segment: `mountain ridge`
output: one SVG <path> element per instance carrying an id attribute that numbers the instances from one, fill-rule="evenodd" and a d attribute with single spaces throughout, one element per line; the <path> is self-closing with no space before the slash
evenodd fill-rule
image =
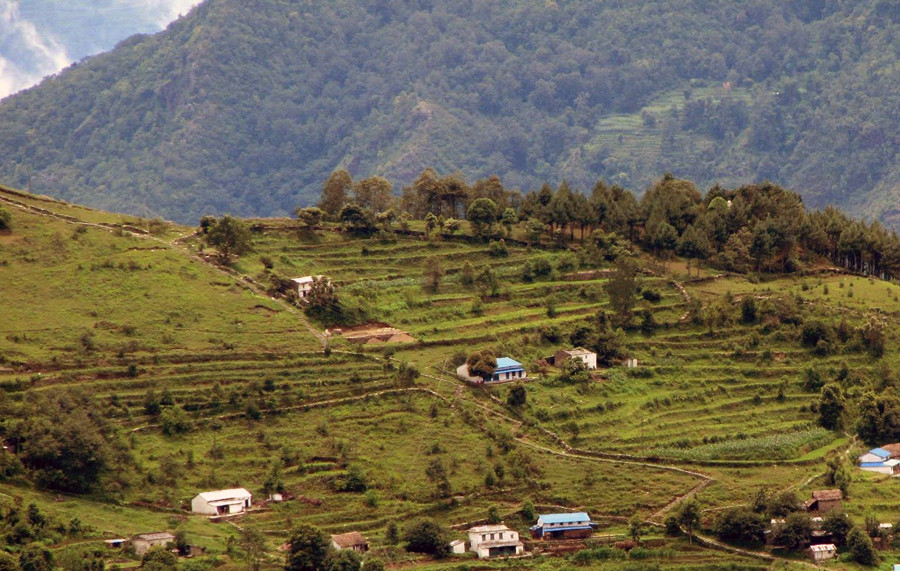
<path id="1" fill-rule="evenodd" d="M 429 165 L 475 179 L 497 173 L 508 187 L 528 190 L 564 179 L 585 192 L 600 178 L 639 191 L 667 170 L 705 186 L 739 184 L 768 179 L 797 190 L 812 207 L 836 204 L 859 216 L 895 224 L 899 216 L 890 199 L 898 191 L 894 127 L 900 120 L 892 105 L 895 57 L 886 52 L 897 32 L 898 11 L 877 0 L 786 7 L 764 0 L 749 6 L 670 0 L 658 6 L 633 6 L 627 3 L 523 2 L 503 7 L 476 1 L 446 7 L 424 2 L 383 2 L 364 5 L 354 0 L 321 5 L 275 0 L 207 0 L 160 34 L 133 38 L 0 105 L 0 181 L 99 207 L 194 222 L 203 214 L 280 215 L 315 201 L 324 179 L 336 168 L 346 167 L 355 178 L 376 174 L 389 178 L 398 191 Z M 441 119 L 418 123 L 421 105 Z"/>

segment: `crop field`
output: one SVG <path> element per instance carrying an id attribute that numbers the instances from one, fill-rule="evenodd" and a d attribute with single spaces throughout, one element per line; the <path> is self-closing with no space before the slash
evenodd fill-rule
<path id="1" fill-rule="evenodd" d="M 588 152 L 603 152 L 609 155 L 604 161 L 604 168 L 614 182 L 626 183 L 636 188 L 646 186 L 652 180 L 616 180 L 616 169 L 634 172 L 655 172 L 663 162 L 664 150 L 667 145 L 678 149 L 690 145 L 693 153 L 700 157 L 713 156 L 715 148 L 721 146 L 723 142 L 695 133 L 685 134 L 676 120 L 676 128 L 669 133 L 671 140 L 667 142 L 665 126 L 672 110 L 682 111 L 686 102 L 683 89 L 676 89 L 662 94 L 635 113 L 606 115 L 599 119 L 595 127 L 595 135 L 585 147 Z M 743 88 L 732 88 L 726 92 L 721 86 L 690 87 L 691 100 L 710 99 L 718 103 L 724 96 L 736 101 L 750 102 L 752 96 L 750 90 Z M 730 175 L 723 174 L 718 180 L 723 185 L 731 185 Z M 653 116 L 652 122 L 645 121 L 645 116 Z M 692 165 L 684 165 L 685 170 Z"/>
<path id="2" fill-rule="evenodd" d="M 896 331 L 887 330 L 889 351 L 881 360 L 852 349 L 819 356 L 801 344 L 799 327 L 788 323 L 742 323 L 734 317 L 711 322 L 691 316 L 692 306 L 736 308 L 743 296 L 753 296 L 762 307 L 789 295 L 801 312 L 835 323 L 863 324 L 873 313 L 895 320 L 900 310 L 900 286 L 865 278 L 827 273 L 759 282 L 736 276 L 687 278 L 673 261 L 665 273 L 643 272 L 637 277 L 640 289 L 659 296 L 637 296 L 634 312 L 653 318 L 620 333 L 623 356 L 638 359 L 638 368 L 604 367 L 588 382 L 570 382 L 541 360 L 570 344 L 570 333 L 612 310 L 606 289 L 613 267 L 582 267 L 576 253 L 508 241 L 505 253 L 465 236 L 427 239 L 415 231 L 386 239 L 351 237 L 332 228 L 300 234 L 288 221 L 268 220 L 253 234 L 254 250 L 226 269 L 209 262 L 191 228 L 163 225 L 15 195 L 14 231 L 0 236 L 0 273 L 4 294 L 0 341 L 0 406 L 12 410 L 38 396 L 74 391 L 94 397 L 104 417 L 120 431 L 134 461 L 120 488 L 102 497 L 46 494 L 17 479 L 0 483 L 0 505 L 34 501 L 62 521 L 76 516 L 96 531 L 93 540 L 163 529 L 182 529 L 213 553 L 229 554 L 239 528 L 187 515 L 185 507 L 199 490 L 243 486 L 260 502 L 278 482 L 298 499 L 264 507 L 239 521 L 239 527 L 261 531 L 273 556 L 297 523 L 312 523 L 330 533 L 361 530 L 386 561 L 426 569 L 457 569 L 467 559 L 438 562 L 411 557 L 384 542 L 386 527 L 425 514 L 453 527 L 485 520 L 491 507 L 524 535 L 530 523 L 519 512 L 528 500 L 539 510 L 586 509 L 608 533 L 627 534 L 626 521 L 635 514 L 658 525 L 679 498 L 696 491 L 707 524 L 721 507 L 744 504 L 759 487 L 794 491 L 801 499 L 823 486 L 824 458 L 861 448 L 849 435 L 820 428 L 811 405 L 819 396 L 803 387 L 811 369 L 825 377 L 874 379 L 898 369 Z M 357 345 L 333 334 L 323 352 L 323 324 L 305 317 L 300 309 L 267 292 L 273 274 L 284 279 L 311 274 L 327 274 L 355 310 L 352 324 L 381 323 L 407 331 L 415 342 L 388 346 Z M 712 569 L 769 569 L 769 563 L 657 537 L 657 549 L 643 560 L 592 560 L 595 569 Z M 485 347 L 523 362 L 529 372 L 524 406 L 507 405 L 512 384 L 479 389 L 454 378 L 460 358 Z M 874 512 L 881 521 L 900 521 L 899 480 L 857 472 L 844 507 L 856 521 Z M 568 556 L 482 564 L 477 568 L 569 569 L 583 564 Z M 489 267 L 498 280 L 494 296 L 466 280 L 466 262 L 477 272 Z M 425 266 L 436 262 L 444 271 L 436 292 L 425 286 Z M 641 257 L 647 268 L 664 267 Z M 410 366 L 421 376 L 404 378 Z"/>

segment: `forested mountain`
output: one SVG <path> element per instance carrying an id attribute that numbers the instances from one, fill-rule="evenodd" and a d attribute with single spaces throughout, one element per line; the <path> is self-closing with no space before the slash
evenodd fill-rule
<path id="1" fill-rule="evenodd" d="M 900 7 L 890 0 L 821 0 L 808 2 L 671 0 L 650 3 L 521 0 L 514 2 L 404 0 L 305 2 L 285 0 L 208 0 L 160 34 L 130 40 L 0 104 L 0 177 L 8 183 L 102 207 L 195 222 L 204 213 L 279 214 L 315 200 L 328 173 L 342 166 L 355 178 L 379 173 L 399 187 L 408 184 L 427 166 L 476 178 L 497 173 L 507 186 L 528 190 L 566 178 L 575 190 L 587 191 L 600 178 L 640 191 L 664 171 L 696 180 L 702 188 L 716 182 L 731 186 L 766 178 L 799 191 L 809 206 L 837 204 L 854 214 L 896 223 L 900 172 L 897 159 Z"/>

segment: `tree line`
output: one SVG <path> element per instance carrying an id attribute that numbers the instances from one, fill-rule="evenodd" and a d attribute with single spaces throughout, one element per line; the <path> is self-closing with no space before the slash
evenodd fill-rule
<path id="1" fill-rule="evenodd" d="M 900 238 L 877 221 L 869 223 L 853 219 L 832 206 L 821 210 L 807 210 L 799 194 L 767 181 L 729 189 L 717 185 L 702 194 L 693 182 L 666 174 L 647 189 L 640 198 L 620 186 L 598 181 L 588 194 L 573 189 L 564 180 L 555 190 L 545 183 L 540 189 L 524 193 L 506 188 L 496 175 L 470 184 L 458 173 L 442 176 L 429 167 L 398 194 L 384 177 L 374 176 L 354 182 L 347 170 L 337 169 L 323 184 L 319 206 L 296 210 L 298 217 L 311 228 L 324 219 L 339 221 L 354 231 L 369 232 L 390 228 L 393 221 L 426 220 L 426 232 L 436 228 L 456 233 L 460 219 L 467 219 L 475 236 L 486 238 L 509 237 L 517 226 L 528 240 L 565 245 L 574 241 L 605 245 L 625 238 L 660 257 L 683 256 L 690 263 L 705 263 L 734 272 L 798 272 L 816 264 L 819 256 L 841 269 L 892 280 L 900 271 Z"/>

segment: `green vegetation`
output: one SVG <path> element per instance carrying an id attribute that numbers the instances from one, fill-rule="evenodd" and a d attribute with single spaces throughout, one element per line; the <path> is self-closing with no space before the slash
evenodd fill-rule
<path id="1" fill-rule="evenodd" d="M 427 165 L 481 179 L 496 175 L 513 188 L 538 189 L 543 181 L 567 179 L 574 189 L 587 190 L 599 179 L 641 191 L 664 169 L 695 180 L 704 187 L 772 180 L 801 191 L 810 205 L 840 204 L 865 218 L 896 222 L 895 118 L 889 96 L 898 90 L 893 43 L 898 14 L 890 0 L 815 2 L 703 2 L 560 2 L 380 4 L 346 0 L 297 6 L 272 0 L 253 3 L 229 0 L 204 3 L 159 35 L 131 37 L 109 53 L 81 61 L 32 90 L 8 98 L 0 108 L 0 174 L 7 183 L 110 209 L 154 213 L 189 224 L 206 214 L 285 215 L 314 201 L 322 182 L 337 165 L 347 165 L 360 180 L 357 190 L 376 203 L 385 187 L 406 188 Z M 703 244 L 685 242 L 684 253 Z M 335 192 L 351 190 L 335 180 Z"/>
<path id="2" fill-rule="evenodd" d="M 597 535 L 630 536 L 642 544 L 628 551 L 597 543 L 567 557 L 539 556 L 522 563 L 523 568 L 675 569 L 768 568 L 769 564 L 737 554 L 707 551 L 701 543 L 709 535 L 758 549 L 759 520 L 793 514 L 812 489 L 842 487 L 851 530 L 869 520 L 900 521 L 900 497 L 884 476 L 861 473 L 851 466 L 859 428 L 888 436 L 896 381 L 895 333 L 872 320 L 900 312 L 895 283 L 833 270 L 826 259 L 799 245 L 759 257 L 760 273 L 722 274 L 715 254 L 698 266 L 650 244 L 637 229 L 630 243 L 627 217 L 585 223 L 583 244 L 579 222 L 539 208 L 508 227 L 495 221 L 487 239 L 477 239 L 465 223 L 452 234 L 438 222 L 452 208 L 448 197 L 425 237 L 426 220 L 407 218 L 407 227 L 357 232 L 331 221 L 245 220 L 251 250 L 223 261 L 196 229 L 167 226 L 154 236 L 143 221 L 3 192 L 14 224 L 0 239 L 0 270 L 7 307 L 0 337 L 0 434 L 10 450 L 0 452 L 0 515 L 27 513 L 29 503 L 48 524 L 0 527 L 14 557 L 43 558 L 34 541 L 41 541 L 57 562 L 91 555 L 104 538 L 167 529 L 211 551 L 194 561 L 266 568 L 282 567 L 286 557 L 275 549 L 309 526 L 324 534 L 361 531 L 379 560 L 424 569 L 458 569 L 468 558 L 439 559 L 461 522 L 503 521 L 526 536 L 535 514 L 567 508 L 587 511 L 601 525 Z M 631 203 L 681 236 L 720 196 L 681 203 L 685 182 L 664 179 L 651 206 L 612 190 L 593 202 L 615 208 Z M 239 486 L 251 489 L 258 504 L 276 490 L 296 499 L 255 510 L 240 521 L 240 529 L 186 514 L 185 507 L 198 491 Z M 477 388 L 455 378 L 455 368 L 467 361 L 486 370 L 501 355 L 525 363 L 529 381 Z M 779 221 L 759 204 L 792 198 L 773 187 L 736 190 L 731 208 L 748 196 L 744 224 L 753 227 Z M 602 369 L 547 365 L 546 357 L 574 345 L 598 350 Z M 400 343 L 351 341 L 357 326 L 401 328 L 414 339 Z M 289 279 L 322 274 L 314 306 L 296 305 Z M 781 545 L 797 545 L 805 535 L 805 520 L 795 515 L 778 537 Z M 775 273 L 788 255 L 804 262 L 807 272 Z M 339 570 L 359 563 L 335 555 L 327 565 Z M 568 201 L 565 189 L 550 192 L 546 206 Z M 816 218 L 801 211 L 794 228 Z M 622 367 L 624 357 L 639 360 L 637 368 Z M 854 539 L 854 552 L 864 556 L 865 543 Z"/>

